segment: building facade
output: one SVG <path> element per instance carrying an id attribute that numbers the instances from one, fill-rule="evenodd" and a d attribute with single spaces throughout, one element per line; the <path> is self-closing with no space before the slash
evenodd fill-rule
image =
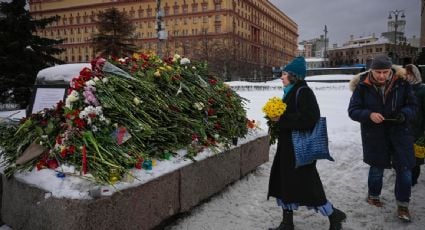
<path id="1" fill-rule="evenodd" d="M 128 14 L 136 27 L 135 44 L 141 52 L 153 51 L 165 55 L 172 55 L 176 53 L 194 59 L 205 60 L 216 66 L 214 71 L 228 80 L 237 80 L 248 77 L 255 81 L 271 75 L 271 66 L 280 66 L 290 61 L 296 55 L 298 32 L 297 24 L 267 0 L 263 1 L 247 0 L 29 0 L 31 15 L 35 18 L 40 18 L 59 15 L 61 19 L 44 30 L 37 31 L 39 36 L 58 39 L 66 39 L 62 46 L 66 51 L 58 57 L 68 63 L 87 62 L 96 57 L 91 41 L 92 36 L 98 32 L 94 20 L 98 12 L 114 7 Z M 165 28 L 165 35 L 163 40 L 158 39 L 157 3 L 163 16 L 161 28 Z"/>
<path id="2" fill-rule="evenodd" d="M 351 36 L 349 41 L 341 47 L 335 47 L 328 50 L 328 63 L 330 67 L 352 66 L 358 64 L 364 64 L 368 66 L 374 57 L 381 54 L 385 54 L 392 58 L 394 64 L 404 65 L 405 64 L 413 63 L 418 53 L 418 49 L 405 42 L 397 44 L 392 43 L 387 39 L 383 37 L 377 39 L 374 35 L 367 37 L 361 37 L 355 40 L 353 36 Z"/>
<path id="3" fill-rule="evenodd" d="M 303 46 L 303 51 L 300 50 L 299 52 L 302 52 L 304 57 L 307 58 L 324 58 L 325 48 L 329 46 L 329 39 L 327 38 L 325 39 L 324 35 L 320 35 L 320 38 L 316 38 L 308 40 L 305 40 L 299 43 L 299 45 Z"/>

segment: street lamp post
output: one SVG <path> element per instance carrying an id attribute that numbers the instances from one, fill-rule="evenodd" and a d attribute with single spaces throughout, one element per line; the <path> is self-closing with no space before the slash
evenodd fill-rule
<path id="1" fill-rule="evenodd" d="M 400 16 L 402 19 L 405 18 L 404 10 L 394 10 L 389 12 L 389 15 L 388 19 L 391 20 L 392 20 L 392 15 L 394 15 L 394 44 L 397 44 L 397 30 L 399 22 L 398 18 L 401 13 L 401 16 Z"/>
<path id="2" fill-rule="evenodd" d="M 388 19 L 391 20 L 392 20 L 392 16 L 394 16 L 394 47 L 392 55 L 393 62 L 397 63 L 396 58 L 397 60 L 397 56 L 396 52 L 397 48 L 396 49 L 397 41 L 397 30 L 400 23 L 402 26 L 402 20 L 400 20 L 399 19 L 399 14 L 401 18 L 402 19 L 406 18 L 405 17 L 404 10 L 392 10 L 394 11 L 390 11 L 389 14 Z"/>
<path id="3" fill-rule="evenodd" d="M 161 0 L 157 0 L 157 14 L 156 18 L 157 26 L 157 35 L 158 39 L 157 48 L 157 55 L 162 58 L 162 41 L 168 38 L 165 30 L 165 26 L 163 24 L 163 19 L 164 15 L 160 8 L 161 4 Z"/>
<path id="4" fill-rule="evenodd" d="M 324 31 L 324 67 L 326 67 L 327 63 L 326 64 L 327 58 L 327 34 L 328 32 L 327 27 L 325 24 Z"/>

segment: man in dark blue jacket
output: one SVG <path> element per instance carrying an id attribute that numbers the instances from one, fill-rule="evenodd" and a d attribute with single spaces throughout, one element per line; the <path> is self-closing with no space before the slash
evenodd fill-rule
<path id="1" fill-rule="evenodd" d="M 413 119 L 415 115 L 417 107 L 416 99 L 409 83 L 403 79 L 404 75 L 404 69 L 400 68 L 393 68 L 391 61 L 387 56 L 378 56 L 373 59 L 370 70 L 355 77 L 358 81 L 354 88 L 348 110 L 349 115 L 352 120 L 360 122 L 364 162 L 370 165 L 368 180 L 368 193 L 367 202 L 372 205 L 379 207 L 383 205 L 379 197 L 381 193 L 382 187 L 384 169 L 393 167 L 396 172 L 395 191 L 395 195 L 398 207 L 397 212 L 399 218 L 407 222 L 411 220 L 410 214 L 408 208 L 411 192 L 412 177 L 411 170 L 415 166 L 415 161 L 413 147 L 413 134 L 408 121 Z M 349 84 L 354 84 L 353 81 Z"/>

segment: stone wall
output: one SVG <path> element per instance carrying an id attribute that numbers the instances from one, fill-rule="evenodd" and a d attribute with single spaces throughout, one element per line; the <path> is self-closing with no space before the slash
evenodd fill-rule
<path id="1" fill-rule="evenodd" d="M 126 189 L 115 193 L 111 196 L 88 200 L 80 200 L 51 197 L 45 198 L 46 191 L 31 186 L 15 179 L 8 179 L 2 178 L 2 201 L 1 205 L 2 221 L 14 229 L 72 230 L 99 229 L 133 229 L 141 230 L 154 228 L 171 217 L 179 213 L 188 211 L 195 206 L 223 189 L 232 182 L 236 181 L 263 163 L 268 161 L 269 151 L 269 136 L 263 136 L 227 151 L 194 163 L 164 175 L 137 187 Z"/>

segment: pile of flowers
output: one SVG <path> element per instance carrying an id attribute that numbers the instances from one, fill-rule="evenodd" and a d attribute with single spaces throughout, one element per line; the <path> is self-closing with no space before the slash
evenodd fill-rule
<path id="1" fill-rule="evenodd" d="M 80 75 L 72 79 L 65 102 L 60 102 L 54 109 L 46 109 L 23 120 L 18 127 L 10 126 L 5 128 L 1 135 L 0 145 L 3 149 L 3 163 L 6 167 L 5 174 L 9 176 L 18 171 L 47 168 L 54 169 L 60 173 L 62 167 L 71 166 L 76 170 L 70 173 L 104 184 L 113 183 L 119 178 L 129 176 L 129 170 L 133 168 L 149 168 L 153 159 L 167 159 L 179 149 L 187 149 L 187 157 L 192 158 L 205 148 L 228 147 L 239 137 L 244 137 L 253 125 L 246 117 L 245 100 L 228 87 L 225 83 L 215 76 L 208 75 L 206 63 L 193 63 L 188 59 L 178 55 L 161 59 L 157 55 L 140 53 L 131 57 L 108 59 L 98 58 L 92 61 L 92 68 L 81 69 Z M 36 149 L 37 154 L 28 155 L 28 149 Z"/>
<path id="2" fill-rule="evenodd" d="M 287 105 L 283 101 L 281 98 L 275 97 L 271 97 L 266 103 L 263 107 L 262 110 L 265 115 L 266 120 L 267 118 L 267 123 L 269 127 L 270 143 L 270 144 L 274 144 L 276 141 L 278 136 L 278 132 L 279 132 L 276 122 L 282 114 L 283 115 L 286 110 Z"/>

